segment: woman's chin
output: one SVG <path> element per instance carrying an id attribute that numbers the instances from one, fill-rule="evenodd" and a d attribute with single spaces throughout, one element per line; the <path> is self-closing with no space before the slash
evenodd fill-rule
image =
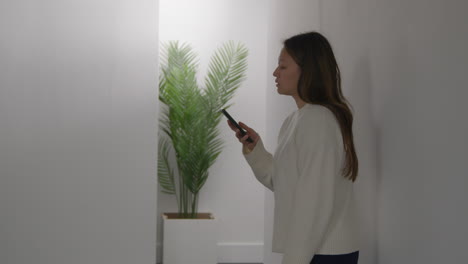
<path id="1" fill-rule="evenodd" d="M 277 93 L 281 95 L 289 95 L 287 92 L 279 88 L 277 88 Z"/>

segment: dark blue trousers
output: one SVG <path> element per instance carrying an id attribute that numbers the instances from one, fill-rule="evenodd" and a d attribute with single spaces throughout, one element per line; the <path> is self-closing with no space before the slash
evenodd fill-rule
<path id="1" fill-rule="evenodd" d="M 315 255 L 310 263 L 311 264 L 357 264 L 358 262 L 359 255 L 359 251 L 358 251 L 351 253 L 347 254 L 335 255 Z"/>

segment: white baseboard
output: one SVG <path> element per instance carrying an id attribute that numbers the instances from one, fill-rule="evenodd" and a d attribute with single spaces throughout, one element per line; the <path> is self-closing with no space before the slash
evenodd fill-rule
<path id="1" fill-rule="evenodd" d="M 222 243 L 218 243 L 218 263 L 263 263 L 264 256 L 263 254 L 264 242 L 224 242 Z M 159 243 L 157 246 L 157 263 L 162 263 L 162 248 Z"/>
<path id="2" fill-rule="evenodd" d="M 224 243 L 218 243 L 218 263 L 263 263 L 263 249 L 264 245 L 263 242 L 238 242 L 236 243 L 226 242 Z"/>

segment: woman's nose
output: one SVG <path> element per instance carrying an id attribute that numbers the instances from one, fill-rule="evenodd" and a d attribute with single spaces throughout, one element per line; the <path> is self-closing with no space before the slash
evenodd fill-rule
<path id="1" fill-rule="evenodd" d="M 276 77 L 277 77 L 277 70 L 279 69 L 276 68 L 273 73 L 273 76 Z"/>

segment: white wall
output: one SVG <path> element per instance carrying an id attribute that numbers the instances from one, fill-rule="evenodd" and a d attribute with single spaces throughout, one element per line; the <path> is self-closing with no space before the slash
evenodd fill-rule
<path id="1" fill-rule="evenodd" d="M 371 73 L 373 110 L 378 130 L 380 184 L 378 257 L 380 264 L 407 263 L 466 263 L 466 238 L 468 234 L 468 212 L 466 203 L 468 199 L 467 155 L 468 143 L 468 125 L 466 121 L 468 91 L 466 82 L 468 58 L 468 19 L 466 15 L 468 1 L 388 1 L 374 3 L 373 28 L 371 38 Z"/>
<path id="2" fill-rule="evenodd" d="M 46 1 L 17 0 L 0 2 L 0 243 L 0 262 L 6 264 L 98 263 L 102 264 L 155 263 L 156 231 L 156 167 L 157 95 L 158 1 L 75 1 L 53 0 Z"/>
<path id="3" fill-rule="evenodd" d="M 267 25 L 267 1 L 231 0 L 161 0 L 160 5 L 160 38 L 162 42 L 170 40 L 178 40 L 190 43 L 199 55 L 200 61 L 199 83 L 203 85 L 209 59 L 217 47 L 227 40 L 241 41 L 249 49 L 247 79 L 238 90 L 233 99 L 234 104 L 229 111 L 236 119 L 252 126 L 260 133 L 265 134 L 265 106 L 266 100 L 264 92 L 266 84 L 265 75 Z M 263 262 L 264 213 L 264 187 L 257 182 L 242 155 L 240 145 L 223 119 L 220 126 L 222 139 L 226 142 L 223 151 L 215 164 L 210 170 L 210 175 L 200 194 L 199 210 L 213 212 L 219 223 L 218 242 L 218 263 Z M 160 223 L 160 213 L 177 210 L 174 197 L 159 193 L 158 219 Z M 162 231 L 161 222 L 158 229 Z M 161 244 L 161 236 L 157 242 Z"/>

